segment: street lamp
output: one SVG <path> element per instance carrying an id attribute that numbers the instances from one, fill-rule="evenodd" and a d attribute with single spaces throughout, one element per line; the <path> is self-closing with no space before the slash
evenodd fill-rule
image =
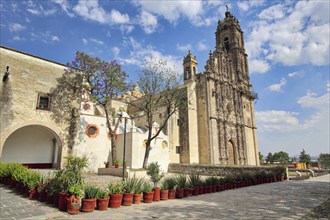
<path id="1" fill-rule="evenodd" d="M 125 122 L 124 120 L 124 137 L 123 154 L 123 163 L 122 170 L 123 168 L 122 173 L 122 179 L 124 182 L 125 178 L 125 169 L 124 164 L 125 166 L 125 161 L 126 145 L 126 131 L 127 119 L 131 117 L 125 112 L 121 111 L 121 112 L 117 114 L 120 118 L 124 118 Z"/>

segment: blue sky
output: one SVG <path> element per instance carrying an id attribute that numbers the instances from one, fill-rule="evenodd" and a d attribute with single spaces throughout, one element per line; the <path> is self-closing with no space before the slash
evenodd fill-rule
<path id="1" fill-rule="evenodd" d="M 324 0 L 314 1 L 207 1 L 92 1 L 57 0 L 42 1 L 2 0 L 0 4 L 1 14 L 1 45 L 65 64 L 73 59 L 77 50 L 108 60 L 117 59 L 130 76 L 130 81 L 135 81 L 138 67 L 145 57 L 151 56 L 167 60 L 169 64 L 174 65 L 178 71 L 182 72 L 182 59 L 190 49 L 199 61 L 199 72 L 203 71 L 210 50 L 215 50 L 215 32 L 218 20 L 223 18 L 227 3 L 231 12 L 239 21 L 244 32 L 246 52 L 249 56 L 249 66 L 251 81 L 255 90 L 259 95 L 259 99 L 255 105 L 258 131 L 259 150 L 265 155 L 269 152 L 287 151 L 291 156 L 298 155 L 304 149 L 312 156 L 317 156 L 321 153 L 329 153 L 329 34 L 329 1 Z"/>

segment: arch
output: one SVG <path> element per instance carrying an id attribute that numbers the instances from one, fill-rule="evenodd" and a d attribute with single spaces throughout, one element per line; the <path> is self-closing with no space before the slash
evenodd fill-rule
<path id="1" fill-rule="evenodd" d="M 224 37 L 224 46 L 226 51 L 228 52 L 230 48 L 229 39 L 227 36 L 225 39 Z"/>
<path id="2" fill-rule="evenodd" d="M 185 80 L 187 80 L 191 78 L 191 74 L 190 69 L 189 67 L 186 67 L 185 74 Z"/>
<path id="3" fill-rule="evenodd" d="M 63 140 L 60 138 L 59 134 L 60 132 L 58 128 L 52 126 L 37 122 L 27 122 L 20 125 L 11 128 L 6 130 L 3 134 L 1 139 L 0 148 L 0 160 L 3 162 L 9 162 L 13 161 L 21 163 L 26 165 L 32 168 L 60 168 L 63 144 Z"/>
<path id="4" fill-rule="evenodd" d="M 237 164 L 236 152 L 236 148 L 234 143 L 232 139 L 231 138 L 228 142 L 227 146 L 228 158 L 228 164 L 233 164 L 233 165 Z"/>
<path id="5" fill-rule="evenodd" d="M 193 74 L 196 75 L 197 73 L 196 74 L 197 71 L 195 65 L 193 68 Z"/>

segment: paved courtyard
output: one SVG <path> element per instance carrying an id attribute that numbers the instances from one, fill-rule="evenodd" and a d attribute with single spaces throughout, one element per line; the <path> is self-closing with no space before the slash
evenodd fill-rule
<path id="1" fill-rule="evenodd" d="M 29 219 L 33 220 L 42 219 L 303 219 L 311 210 L 325 202 L 330 198 L 330 174 L 302 181 L 293 181 L 279 182 L 248 187 L 192 197 L 187 198 L 156 202 L 149 204 L 134 205 L 117 209 L 109 209 L 106 211 L 100 211 L 96 210 L 91 213 L 82 213 L 72 216 L 60 211 L 52 206 L 47 204 L 29 200 L 2 186 L 0 188 L 0 211 L 0 219 Z"/>

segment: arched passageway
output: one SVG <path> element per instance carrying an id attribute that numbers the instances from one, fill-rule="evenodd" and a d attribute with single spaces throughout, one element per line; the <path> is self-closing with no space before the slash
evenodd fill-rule
<path id="1" fill-rule="evenodd" d="M 38 125 L 30 125 L 18 129 L 11 134 L 6 140 L 2 150 L 1 161 L 4 162 L 17 162 L 26 165 L 30 168 L 53 168 L 57 167 L 59 157 L 60 147 L 60 140 L 56 133 L 50 129 L 44 126 Z"/>

